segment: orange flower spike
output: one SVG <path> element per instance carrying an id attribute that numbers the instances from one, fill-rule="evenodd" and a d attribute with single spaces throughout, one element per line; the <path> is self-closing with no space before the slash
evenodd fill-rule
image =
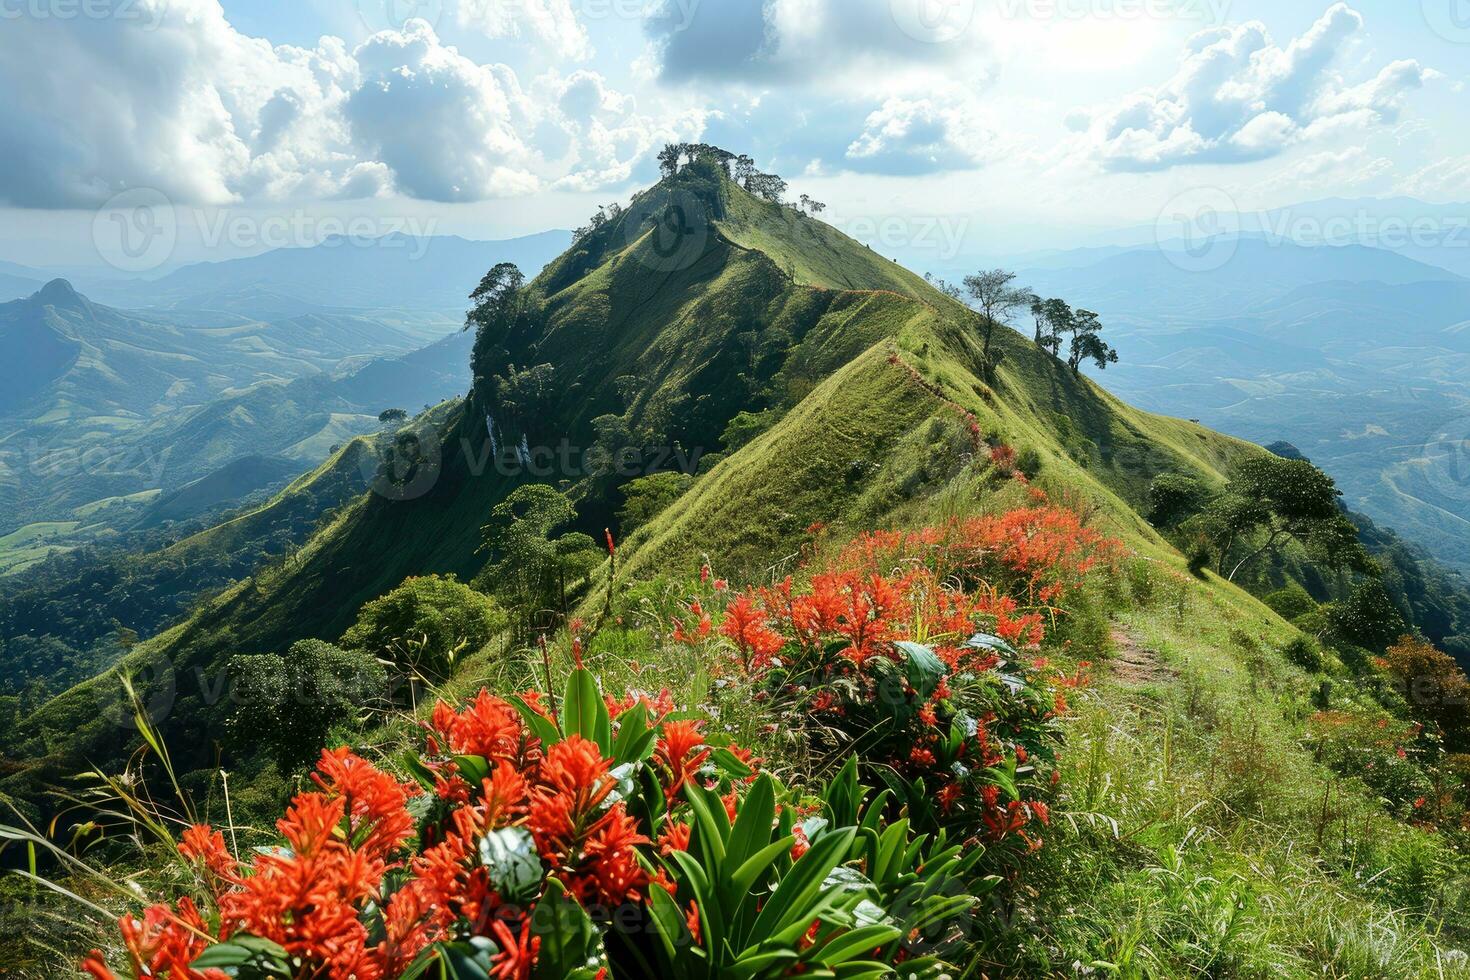
<path id="1" fill-rule="evenodd" d="M 119 980 L 106 964 L 99 949 L 93 949 L 87 956 L 80 965 L 81 969 L 95 980 Z"/>
<path id="2" fill-rule="evenodd" d="M 699 769 L 712 753 L 703 743 L 700 722 L 692 720 L 665 723 L 656 744 L 655 754 L 671 773 L 666 789 L 666 798 L 672 804 L 686 783 Z"/>
<path id="3" fill-rule="evenodd" d="M 216 878 L 228 884 L 239 884 L 238 863 L 226 846 L 222 833 L 204 825 L 195 825 L 184 831 L 178 849 L 181 855 Z"/>
<path id="4" fill-rule="evenodd" d="M 541 943 L 540 937 L 532 937 L 530 919 L 526 918 L 521 924 L 518 934 L 512 932 L 504 920 L 497 917 L 490 926 L 500 951 L 492 961 L 491 976 L 497 980 L 530 980 Z"/>
<path id="5" fill-rule="evenodd" d="M 421 791 L 415 784 L 401 783 L 344 747 L 334 750 L 324 750 L 313 779 L 325 793 L 344 798 L 348 830 L 348 845 L 363 850 L 374 859 L 385 861 L 413 835 L 414 821 L 407 809 L 407 800 Z"/>
<path id="6" fill-rule="evenodd" d="M 666 857 L 676 851 L 687 851 L 690 843 L 692 828 L 689 824 L 674 822 L 670 822 L 659 836 L 658 840 L 659 852 Z"/>
<path id="7" fill-rule="evenodd" d="M 785 645 L 785 638 L 768 626 L 765 613 L 755 605 L 749 593 L 742 593 L 729 605 L 720 632 L 734 642 L 741 656 L 742 661 L 747 670 L 759 670 L 770 664 L 771 658 Z"/>

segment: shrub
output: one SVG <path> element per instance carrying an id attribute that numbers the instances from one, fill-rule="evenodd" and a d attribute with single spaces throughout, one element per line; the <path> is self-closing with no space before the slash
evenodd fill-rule
<path id="1" fill-rule="evenodd" d="M 1293 584 L 1264 596 L 1263 602 L 1286 621 L 1292 622 L 1317 610 L 1319 605 L 1300 585 Z"/>
<path id="2" fill-rule="evenodd" d="M 1321 651 L 1317 644 L 1306 636 L 1298 635 L 1289 640 L 1280 650 L 1282 657 L 1289 662 L 1311 673 L 1319 673 L 1323 668 L 1324 663 Z"/>
<path id="3" fill-rule="evenodd" d="M 1024 851 L 1040 846 L 1059 738 L 1057 719 L 1068 709 L 1062 689 L 1084 683 L 1082 672 L 1069 678 L 1023 648 L 1041 643 L 1046 622 L 1069 616 L 1091 572 L 1116 565 L 1118 544 L 1084 527 L 1072 511 L 1046 505 L 911 532 L 880 532 L 861 536 L 802 586 L 791 580 L 737 594 L 721 612 L 719 592 L 704 592 L 672 624 L 672 640 L 697 645 L 727 644 L 740 685 L 733 697 L 769 703 L 792 733 L 803 733 L 811 750 L 834 760 L 861 750 L 860 769 L 867 777 L 886 783 L 917 829 L 985 840 L 1001 861 L 1019 843 Z"/>
<path id="4" fill-rule="evenodd" d="M 1388 670 L 1397 680 L 1414 716 L 1438 726 L 1445 736 L 1447 747 L 1462 751 L 1470 747 L 1470 680 L 1456 661 L 1424 640 L 1411 636 L 1404 636 L 1387 650 L 1384 660 Z"/>
<path id="5" fill-rule="evenodd" d="M 476 651 L 507 625 L 507 616 L 492 599 L 459 582 L 454 576 L 430 576 L 409 578 L 391 592 L 366 604 L 342 639 L 342 646 L 364 651 L 407 672 L 417 671 L 434 678 L 446 678 L 452 673 L 455 661 L 463 653 Z"/>
<path id="6" fill-rule="evenodd" d="M 209 825 L 191 826 L 176 846 L 191 883 L 186 895 L 119 923 L 134 977 L 430 977 L 582 980 L 717 975 L 766 980 L 795 975 L 873 977 L 894 973 L 931 977 L 947 966 L 932 955 L 975 909 L 969 876 L 979 849 L 913 835 L 904 819 L 884 824 L 882 807 L 849 767 L 816 796 L 793 792 L 686 713 L 674 717 L 644 698 L 613 712 L 588 671 L 577 669 L 555 713 L 537 692 L 503 701 L 484 691 L 462 711 L 440 702 L 432 713 L 427 749 L 403 759 L 413 781 L 401 781 L 345 748 L 322 752 L 313 790 L 296 795 L 279 826 L 284 847 L 259 849 L 247 865 Z M 97 980 L 115 978 L 99 952 L 82 965 Z"/>
<path id="7" fill-rule="evenodd" d="M 726 452 L 733 453 L 746 445 L 772 427 L 778 419 L 778 413 L 770 408 L 757 413 L 742 411 L 736 414 L 727 425 L 721 440 Z"/>
<path id="8" fill-rule="evenodd" d="M 1155 526 L 1167 529 L 1175 527 L 1188 518 L 1200 512 L 1208 502 L 1211 493 L 1199 480 L 1183 475 L 1165 473 L 1155 478 L 1149 488 L 1149 519 Z"/>
<path id="9" fill-rule="evenodd" d="M 655 474 L 634 480 L 623 487 L 624 503 L 617 516 L 623 537 L 627 537 L 670 505 L 693 485 L 693 477 L 679 471 Z"/>
<path id="10" fill-rule="evenodd" d="M 386 671 L 371 655 L 358 651 L 346 651 L 319 640 L 304 640 L 293 644 L 285 655 L 236 656 L 228 663 L 233 709 L 226 722 L 227 736 L 237 749 L 249 753 L 261 747 L 271 755 L 283 772 L 292 772 L 310 763 L 333 729 L 356 722 L 368 706 L 385 704 L 388 691 Z"/>
<path id="11" fill-rule="evenodd" d="M 1309 727 L 1317 746 L 1319 758 L 1330 767 L 1342 775 L 1360 778 L 1393 807 L 1408 810 L 1418 800 L 1432 794 L 1433 788 L 1424 770 L 1410 754 L 1421 730 L 1420 726 L 1359 712 L 1345 711 L 1320 711 L 1309 718 Z"/>
<path id="12" fill-rule="evenodd" d="M 1187 565 L 1190 574 L 1202 580 L 1214 559 L 1214 553 L 1208 539 L 1200 535 L 1191 541 L 1186 551 Z"/>
<path id="13" fill-rule="evenodd" d="M 1016 469 L 1029 480 L 1035 480 L 1041 472 L 1043 467 L 1043 459 L 1038 451 L 1032 447 L 1028 447 L 1021 450 L 1018 454 L 1015 465 Z"/>
<path id="14" fill-rule="evenodd" d="M 1380 580 L 1375 578 L 1365 580 L 1353 589 L 1349 596 L 1331 606 L 1328 615 L 1329 625 L 1337 638 L 1372 651 L 1381 651 L 1406 631 L 1406 625 L 1400 612 Z"/>

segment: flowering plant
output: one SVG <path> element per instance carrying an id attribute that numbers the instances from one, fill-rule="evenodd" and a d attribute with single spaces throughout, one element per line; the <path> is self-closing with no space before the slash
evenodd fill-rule
<path id="1" fill-rule="evenodd" d="M 343 747 L 322 752 L 311 791 L 298 794 L 277 826 L 282 842 L 244 862 L 219 831 L 199 824 L 185 831 L 177 849 L 193 873 L 193 893 L 119 920 L 126 976 L 200 980 L 234 978 L 466 978 L 586 980 L 647 976 L 772 978 L 801 973 L 877 978 L 902 961 L 915 976 L 931 975 L 941 965 L 908 945 L 923 929 L 943 931 L 974 903 L 953 881 L 966 870 L 957 847 L 913 837 L 902 821 L 877 834 L 877 811 L 856 811 L 852 800 L 872 797 L 850 779 L 840 780 L 840 806 L 788 790 L 741 749 L 705 732 L 699 719 L 671 710 L 667 698 L 604 699 L 587 669 L 574 670 L 559 705 L 535 691 L 501 700 L 485 691 L 461 711 L 439 702 L 427 726 L 426 749 L 401 760 L 410 779 L 399 779 Z M 97 980 L 118 976 L 96 950 L 82 965 Z"/>
<path id="2" fill-rule="evenodd" d="M 735 594 L 718 620 L 717 594 L 692 600 L 687 617 L 674 619 L 673 640 L 700 645 L 722 640 L 732 651 L 735 670 L 814 744 L 832 755 L 857 754 L 867 775 L 891 789 L 921 832 L 947 828 L 992 844 L 1013 839 L 1034 850 L 1049 819 L 1047 800 L 1057 772 L 1058 720 L 1067 710 L 1066 690 L 1087 682 L 1086 665 L 1070 676 L 1054 670 L 1034 650 L 1092 572 L 1115 566 L 1122 546 L 1084 526 L 1072 510 L 1044 504 L 910 532 L 873 532 L 861 536 L 800 586 L 793 579 Z"/>

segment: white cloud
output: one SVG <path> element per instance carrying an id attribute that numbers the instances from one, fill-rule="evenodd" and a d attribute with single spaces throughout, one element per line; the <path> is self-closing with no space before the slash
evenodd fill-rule
<path id="1" fill-rule="evenodd" d="M 980 62 L 988 51 L 970 21 L 971 12 L 965 4 L 937 5 L 927 0 L 662 0 L 645 24 L 662 78 L 673 82 L 699 78 L 754 84 L 814 83 L 841 84 L 857 81 L 875 89 L 904 81 L 891 73 L 909 66 L 929 72 L 958 60 L 974 61 L 975 81 L 989 76 Z M 961 19 L 949 24 L 922 16 L 922 10 L 957 11 Z M 872 73 L 880 67 L 891 72 L 880 78 Z"/>
<path id="2" fill-rule="evenodd" d="M 352 51 L 339 38 L 323 37 L 313 49 L 271 44 L 235 31 L 215 0 L 138 0 L 138 19 L 8 19 L 0 33 L 0 85 L 28 96 L 0 101 L 0 151 L 8 175 L 0 184 L 0 203 L 37 208 L 94 207 L 125 189 L 148 186 L 180 204 L 375 197 L 394 192 L 436 201 L 471 201 L 530 193 L 563 180 L 587 189 L 627 180 L 659 139 L 698 137 L 703 116 L 684 112 L 661 124 L 640 113 L 635 102 L 589 71 L 537 80 L 537 98 L 528 97 L 514 71 L 503 64 L 480 65 L 444 43 L 426 22 L 411 20 L 401 30 L 380 32 Z"/>
<path id="3" fill-rule="evenodd" d="M 362 82 L 345 103 L 345 114 L 357 142 L 392 171 L 398 188 L 411 196 L 438 201 L 471 201 L 529 193 L 537 188 L 533 156 L 522 135 L 529 131 L 533 113 L 513 73 L 498 66 L 481 66 L 441 43 L 426 21 L 410 20 L 401 32 L 383 32 L 372 37 L 355 51 Z"/>
<path id="4" fill-rule="evenodd" d="M 6 161 L 7 179 L 0 183 L 0 196 L 14 204 L 43 207 L 91 206 L 128 187 L 151 186 L 178 200 L 229 201 L 247 192 L 280 194 L 331 187 L 345 132 L 333 113 L 354 73 L 341 42 L 325 43 L 313 50 L 271 45 L 232 30 L 215 0 L 137 0 L 132 18 L 11 18 L 0 32 L 0 85 L 13 96 L 0 102 L 0 154 Z"/>
<path id="5" fill-rule="evenodd" d="M 847 147 L 846 160 L 851 169 L 890 173 L 923 173 L 972 168 L 983 163 L 995 143 L 995 134 L 976 122 L 971 107 L 956 103 L 945 104 L 935 99 L 910 99 L 892 98 L 867 117 L 861 135 Z"/>
<path id="6" fill-rule="evenodd" d="M 1256 22 L 1204 31 L 1190 38 L 1175 76 L 1155 89 L 1137 93 L 1119 105 L 1094 114 L 1089 134 L 1094 152 L 1108 169 L 1127 171 L 1158 170 L 1185 163 L 1233 163 L 1272 157 L 1293 144 L 1346 130 L 1395 122 L 1408 94 L 1439 74 L 1412 61 L 1394 61 L 1368 80 L 1350 86 L 1333 68 L 1363 29 L 1363 18 L 1343 2 L 1330 7 L 1306 32 L 1282 47 L 1274 43 L 1263 24 Z"/>
<path id="7" fill-rule="evenodd" d="M 1402 181 L 1399 188 L 1402 193 L 1436 200 L 1459 202 L 1470 201 L 1470 155 L 1440 159 L 1416 171 Z"/>
<path id="8" fill-rule="evenodd" d="M 593 56 L 594 50 L 587 32 L 578 19 L 569 0 L 458 0 L 456 15 L 458 23 L 462 26 L 480 31 L 490 38 L 528 38 L 538 42 L 554 53 L 574 61 L 586 61 Z"/>

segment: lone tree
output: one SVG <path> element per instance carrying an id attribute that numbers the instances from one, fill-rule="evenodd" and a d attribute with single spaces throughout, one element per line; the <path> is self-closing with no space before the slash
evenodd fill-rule
<path id="1" fill-rule="evenodd" d="M 1295 540 L 1317 561 L 1328 567 L 1346 566 L 1360 572 L 1373 572 L 1376 566 L 1358 540 L 1358 531 L 1339 506 L 1340 493 L 1331 478 L 1308 461 L 1261 455 L 1243 462 L 1219 498 L 1212 503 L 1205 517 L 1210 535 L 1218 550 L 1217 572 L 1231 581 L 1250 563 L 1281 548 L 1286 542 Z M 1249 549 L 1235 560 L 1237 544 Z"/>
<path id="2" fill-rule="evenodd" d="M 378 418 L 379 422 L 386 426 L 400 423 L 407 419 L 407 411 L 397 408 L 391 408 L 381 412 Z"/>
<path id="3" fill-rule="evenodd" d="M 559 612 L 565 616 L 570 610 L 568 589 L 586 577 L 603 559 L 604 554 L 590 536 L 576 531 L 556 532 L 577 519 L 576 511 L 565 495 L 544 484 L 524 484 L 491 510 L 490 521 L 481 530 L 483 542 L 480 550 L 491 554 L 491 562 L 477 575 L 474 586 L 492 594 L 515 612 L 518 628 L 527 631 L 550 624 Z"/>
<path id="4" fill-rule="evenodd" d="M 515 263 L 504 262 L 496 265 L 486 274 L 470 296 L 472 306 L 466 317 L 465 329 L 475 326 L 481 328 L 502 323 L 512 318 L 519 308 L 520 296 L 526 279 Z"/>
<path id="5" fill-rule="evenodd" d="M 1037 328 L 1036 343 L 1055 357 L 1059 356 L 1063 336 L 1072 330 L 1074 322 L 1074 314 L 1069 304 L 1059 298 L 1049 298 L 1032 305 L 1033 316 L 1037 317 Z"/>
<path id="6" fill-rule="evenodd" d="M 991 269 L 965 277 L 964 284 L 981 315 L 982 345 L 982 355 L 986 372 L 991 373 L 999 362 L 992 354 L 992 347 L 994 332 L 997 325 L 1008 325 L 1015 312 L 1029 305 L 1031 294 L 1029 290 L 1012 286 L 1017 274 L 1001 269 Z"/>
<path id="7" fill-rule="evenodd" d="M 525 308 L 523 289 L 525 282 L 525 276 L 514 263 L 504 262 L 496 265 L 488 272 L 470 295 L 471 307 L 467 313 L 464 329 L 476 328 L 476 338 L 472 353 L 472 370 L 477 380 L 488 376 L 489 368 L 486 358 L 491 348 L 510 331 Z"/>
<path id="8" fill-rule="evenodd" d="M 1079 309 L 1073 313 L 1066 327 L 1071 333 L 1070 350 L 1068 363 L 1074 374 L 1079 374 L 1083 360 L 1092 360 L 1099 369 L 1105 369 L 1108 363 L 1118 362 L 1117 352 L 1098 336 L 1103 327 L 1097 314 L 1088 310 Z"/>

